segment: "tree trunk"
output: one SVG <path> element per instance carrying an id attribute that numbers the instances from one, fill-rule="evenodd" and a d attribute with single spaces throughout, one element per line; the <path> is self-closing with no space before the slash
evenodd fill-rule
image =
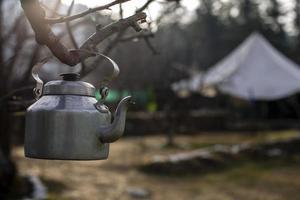
<path id="1" fill-rule="evenodd" d="M 6 199 L 7 195 L 11 192 L 12 185 L 16 175 L 16 168 L 14 163 L 11 158 L 10 144 L 9 123 L 9 113 L 7 107 L 7 102 L 1 102 L 0 109 L 0 199 Z"/>
<path id="2" fill-rule="evenodd" d="M 9 122 L 10 122 L 9 118 L 8 105 L 7 100 L 0 100 L 0 199 L 6 199 L 11 191 L 12 185 L 14 181 L 16 174 L 16 168 L 11 158 L 10 145 Z M 2 39 L 3 27 L 3 0 L 0 0 L 0 65 L 1 69 L 0 78 L 1 82 L 0 83 L 0 94 L 6 94 L 5 85 L 7 81 L 7 77 L 5 75 L 5 68 L 3 56 L 4 49 L 3 48 L 3 43 Z"/>

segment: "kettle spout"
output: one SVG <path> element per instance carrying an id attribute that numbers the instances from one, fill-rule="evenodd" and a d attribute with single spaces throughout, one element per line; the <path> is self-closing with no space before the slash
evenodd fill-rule
<path id="1" fill-rule="evenodd" d="M 131 104 L 132 103 L 131 98 L 132 100 L 131 96 L 127 96 L 120 101 L 114 114 L 114 119 L 111 125 L 105 126 L 100 127 L 100 141 L 103 143 L 110 143 L 114 142 L 120 138 L 123 135 L 125 127 L 126 115 L 129 104 Z"/>

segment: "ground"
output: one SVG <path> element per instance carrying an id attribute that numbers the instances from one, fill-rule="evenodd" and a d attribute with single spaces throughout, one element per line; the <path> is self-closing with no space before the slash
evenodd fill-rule
<path id="1" fill-rule="evenodd" d="M 257 162 L 249 161 L 233 166 L 229 169 L 203 174 L 173 176 L 149 175 L 137 170 L 137 166 L 147 161 L 154 155 L 168 154 L 185 151 L 197 148 L 209 147 L 215 144 L 234 144 L 242 142 L 253 142 L 257 143 L 269 140 L 278 140 L 292 137 L 299 134 L 298 131 L 280 131 L 282 132 L 254 133 L 203 133 L 198 135 L 186 136 L 176 136 L 176 143 L 179 145 L 175 148 L 168 148 L 164 146 L 165 140 L 163 136 L 131 138 L 123 138 L 111 145 L 110 154 L 109 159 L 104 161 L 52 161 L 29 159 L 24 157 L 23 147 L 17 147 L 14 151 L 14 157 L 18 165 L 20 173 L 24 175 L 32 174 L 40 176 L 48 188 L 49 195 L 49 199 L 55 199 L 62 200 L 66 199 L 99 200 L 127 200 L 134 199 L 127 191 L 133 188 L 140 188 L 149 191 L 150 195 L 145 199 L 160 200 L 234 200 L 238 199 L 249 200 L 282 200 L 291 199 L 295 200 L 300 199 L 300 155 L 292 158 L 286 159 L 263 161 Z"/>

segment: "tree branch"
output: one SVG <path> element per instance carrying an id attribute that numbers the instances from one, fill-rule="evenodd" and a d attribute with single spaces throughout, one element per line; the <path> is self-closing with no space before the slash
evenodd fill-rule
<path id="1" fill-rule="evenodd" d="M 154 33 L 150 32 L 143 32 L 140 34 L 135 34 L 131 36 L 123 36 L 125 33 L 125 31 L 122 31 L 118 33 L 118 34 L 109 44 L 105 49 L 103 52 L 106 55 L 108 55 L 119 42 L 125 42 L 136 39 L 142 39 L 140 38 L 147 39 L 154 37 Z M 84 77 L 86 76 L 94 70 L 95 70 L 96 67 L 100 65 L 100 64 L 104 59 L 101 57 L 99 57 L 99 58 L 95 60 L 91 67 L 83 73 L 82 72 L 82 77 Z M 149 47 L 153 54 L 159 54 L 152 45 L 153 44 L 149 44 L 151 45 Z M 148 45 L 147 43 L 147 42 L 145 43 Z"/>
<path id="2" fill-rule="evenodd" d="M 95 33 L 89 37 L 79 49 L 79 51 L 73 51 L 69 50 L 66 46 L 62 44 L 58 37 L 52 32 L 51 28 L 45 19 L 45 12 L 41 6 L 38 0 L 21 0 L 22 7 L 35 33 L 36 41 L 42 45 L 46 45 L 50 49 L 54 56 L 58 58 L 61 62 L 70 66 L 73 66 L 79 63 L 83 60 L 90 57 L 95 55 L 90 52 L 94 52 L 97 45 L 105 39 L 110 36 L 118 32 L 125 30 L 129 27 L 133 27 L 136 31 L 140 31 L 141 29 L 137 23 L 139 21 L 144 21 L 146 17 L 146 13 L 137 13 L 134 15 L 125 19 L 122 19 L 105 27 L 101 29 L 97 29 Z M 111 5 L 110 6 L 117 3 L 129 1 L 127 0 L 118 0 L 107 5 Z"/>
<path id="3" fill-rule="evenodd" d="M 136 13 L 136 14 L 130 17 L 123 19 L 122 19 L 117 22 L 111 24 L 99 30 L 98 30 L 86 40 L 80 48 L 80 50 L 86 50 L 90 52 L 95 51 L 96 45 L 98 44 L 108 37 L 114 34 L 114 33 L 121 32 L 125 30 L 129 27 L 132 27 L 138 32 L 142 30 L 137 23 L 138 21 L 142 21 L 146 19 L 146 14 L 144 13 Z M 89 55 L 84 53 L 83 53 L 81 56 L 82 59 L 84 59 Z"/>
<path id="4" fill-rule="evenodd" d="M 27 67 L 24 73 L 22 80 L 20 82 L 21 84 L 19 85 L 25 84 L 31 77 L 31 72 L 32 66 L 34 66 L 38 61 L 39 55 L 40 57 L 41 46 L 40 46 L 36 44 L 33 48 L 30 58 L 29 63 L 28 62 Z"/>
<path id="5" fill-rule="evenodd" d="M 14 35 L 14 34 L 24 18 L 24 14 L 22 12 L 16 19 L 14 23 L 3 37 L 3 41 L 5 42 L 8 41 L 11 36 Z"/>
<path id="6" fill-rule="evenodd" d="M 113 6 L 117 4 L 125 3 L 126 2 L 131 0 L 116 0 L 108 4 L 101 6 L 93 8 L 91 8 L 81 13 L 71 16 L 62 17 L 58 18 L 45 18 L 45 23 L 50 24 L 54 24 L 61 23 L 78 19 L 79 18 L 83 17 L 87 15 L 95 12 L 98 11 L 109 9 Z"/>
<path id="7" fill-rule="evenodd" d="M 108 55 L 118 43 L 121 37 L 124 35 L 125 31 L 122 31 L 118 33 L 115 38 L 111 41 L 110 42 L 108 46 L 104 49 L 103 53 L 104 55 Z M 90 68 L 83 73 L 82 72 L 82 77 L 85 77 L 86 76 L 94 70 L 98 65 L 99 67 L 102 61 L 103 63 L 103 57 L 100 57 L 96 59 L 93 63 Z"/>
<path id="8" fill-rule="evenodd" d="M 119 13 L 120 19 L 123 19 L 124 15 L 123 17 L 123 7 L 121 2 L 119 5 Z"/>
<path id="9" fill-rule="evenodd" d="M 53 9 L 49 7 L 42 2 L 40 2 L 41 6 L 45 9 L 50 12 L 53 17 L 65 17 L 63 15 L 58 13 L 58 12 L 55 11 L 58 9 Z M 57 5 L 59 1 L 58 1 L 55 6 L 53 7 L 56 8 L 56 5 Z"/>
<path id="10" fill-rule="evenodd" d="M 140 34 L 136 34 L 128 36 L 126 36 L 120 39 L 119 41 L 122 42 L 126 42 L 131 41 L 135 39 L 149 38 L 153 38 L 154 37 L 154 33 L 150 32 L 144 32 L 143 34 L 143 32 Z"/>
<path id="11" fill-rule="evenodd" d="M 73 46 L 74 46 L 75 49 L 78 49 L 79 48 L 74 36 L 71 29 L 70 22 L 71 21 L 66 21 L 66 24 L 67 32 L 69 36 Z M 68 17 L 71 13 L 73 9 L 75 1 L 73 0 L 71 4 L 68 9 L 67 14 Z"/>
<path id="12" fill-rule="evenodd" d="M 144 11 L 151 3 L 155 1 L 156 0 L 148 0 L 144 5 L 137 10 L 136 9 L 136 13 Z"/>
<path id="13" fill-rule="evenodd" d="M 159 53 L 155 48 L 151 42 L 150 41 L 148 37 L 144 37 L 144 40 L 149 49 L 152 51 L 153 55 L 158 55 Z"/>
<path id="14" fill-rule="evenodd" d="M 16 94 L 16 93 L 29 90 L 32 90 L 33 86 L 34 85 L 26 85 L 28 86 L 19 87 L 21 88 L 14 89 L 10 91 L 8 91 L 10 92 L 0 97 L 0 102 L 1 104 L 3 100 L 4 101 L 10 98 Z"/>
<path id="15" fill-rule="evenodd" d="M 78 49 L 79 47 L 76 41 L 73 32 L 72 34 L 72 29 L 70 23 L 70 21 L 66 21 L 66 24 L 67 32 L 73 45 L 75 49 Z M 75 2 L 75 0 L 73 0 L 70 6 L 69 7 L 67 14 L 67 16 L 71 15 Z M 84 60 L 81 60 L 81 70 L 84 74 L 84 72 L 86 68 L 86 66 Z"/>

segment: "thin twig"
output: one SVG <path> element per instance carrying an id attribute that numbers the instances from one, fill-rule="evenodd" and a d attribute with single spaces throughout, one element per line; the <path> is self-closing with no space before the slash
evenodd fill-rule
<path id="1" fill-rule="evenodd" d="M 94 51 L 96 47 L 97 44 L 103 41 L 103 40 L 117 32 L 121 32 L 129 27 L 133 27 L 136 31 L 140 31 L 142 30 L 137 23 L 137 21 L 145 20 L 147 14 L 143 13 L 136 13 L 136 14 L 127 18 L 119 20 L 119 21 L 102 28 L 103 29 L 98 30 L 86 40 L 80 48 L 81 49 L 85 49 L 90 51 Z M 84 55 L 80 55 L 84 58 L 86 56 Z"/>
<path id="2" fill-rule="evenodd" d="M 151 3 L 155 1 L 156 0 L 148 0 L 143 6 L 136 10 L 136 14 L 137 13 L 144 11 Z"/>
<path id="3" fill-rule="evenodd" d="M 69 36 L 73 46 L 74 46 L 75 49 L 78 49 L 79 47 L 76 41 L 73 33 L 72 30 L 70 23 L 70 21 L 66 21 L 66 26 L 67 32 Z M 74 7 L 75 1 L 76 0 L 73 0 L 71 4 L 68 9 L 67 14 L 67 16 L 70 16 Z M 84 60 L 81 60 L 81 67 L 82 72 L 84 72 L 86 67 Z"/>
<path id="4" fill-rule="evenodd" d="M 135 39 L 149 38 L 153 38 L 154 37 L 154 33 L 150 32 L 143 32 L 145 33 L 136 34 L 124 37 L 119 40 L 120 42 L 124 42 L 131 41 Z"/>
<path id="5" fill-rule="evenodd" d="M 93 8 L 91 8 L 81 13 L 71 16 L 62 17 L 58 18 L 45 18 L 45 23 L 49 24 L 53 24 L 62 23 L 68 21 L 76 20 L 77 19 L 83 17 L 87 15 L 98 11 L 110 9 L 110 7 L 111 7 L 118 4 L 127 2 L 132 0 L 116 0 L 108 4 L 101 6 Z"/>
<path id="6" fill-rule="evenodd" d="M 103 54 L 108 55 L 119 42 L 125 42 L 136 39 L 145 38 L 150 38 L 154 37 L 154 33 L 150 32 L 147 32 L 139 34 L 131 35 L 133 36 L 124 37 L 125 31 L 121 31 L 123 32 L 119 32 L 117 36 L 113 39 L 105 49 L 103 52 Z M 95 60 L 91 67 L 84 73 L 81 75 L 84 77 L 91 73 L 92 71 L 96 69 L 97 66 L 100 66 L 101 62 L 103 62 L 104 58 L 100 57 L 99 58 Z M 159 52 L 155 50 L 155 48 L 151 45 L 153 44 L 147 44 L 153 53 L 154 54 L 159 54 Z"/>
<path id="7" fill-rule="evenodd" d="M 84 60 L 95 55 L 90 53 L 97 51 L 96 46 L 100 43 L 107 38 L 111 36 L 116 33 L 124 32 L 127 28 L 132 27 L 138 32 L 142 30 L 138 23 L 139 22 L 146 22 L 146 14 L 142 12 L 141 13 L 137 13 L 129 17 L 108 25 L 102 28 L 97 28 L 95 33 L 90 36 L 80 47 L 74 50 L 70 50 L 61 42 L 59 37 L 53 33 L 49 24 L 54 23 L 69 22 L 72 20 L 103 9 L 106 9 L 114 5 L 126 2 L 131 0 L 116 0 L 110 3 L 103 6 L 97 7 L 84 12 L 73 16 L 56 19 L 46 19 L 44 10 L 41 6 L 38 0 L 20 0 L 23 9 L 35 33 L 36 40 L 39 44 L 47 46 L 55 57 L 57 57 L 61 62 L 70 66 L 74 66 Z M 71 34 L 71 30 L 69 26 L 68 30 Z M 75 38 L 72 42 L 76 43 Z"/>
<path id="8" fill-rule="evenodd" d="M 15 35 L 12 33 L 15 33 L 17 29 L 20 25 L 23 19 L 24 19 L 24 15 L 22 12 L 16 19 L 13 25 L 3 37 L 3 42 L 9 41 L 9 38 L 13 35 Z"/>
<path id="9" fill-rule="evenodd" d="M 66 21 L 66 25 L 67 31 L 68 34 L 75 49 L 78 49 L 78 45 L 72 32 L 70 24 L 70 21 Z M 71 15 L 71 13 L 73 9 L 75 1 L 73 0 L 71 4 L 68 9 L 67 14 L 67 16 Z"/>
<path id="10" fill-rule="evenodd" d="M 31 56 L 27 66 L 28 66 L 25 71 L 23 77 L 22 81 L 20 81 L 21 85 L 25 83 L 30 79 L 31 75 L 31 68 L 35 65 L 38 60 L 39 56 L 40 56 L 41 46 L 37 44 L 35 44 L 33 48 Z"/>
<path id="11" fill-rule="evenodd" d="M 152 44 L 149 39 L 149 38 L 144 37 L 144 40 L 149 49 L 151 50 L 154 55 L 158 55 L 159 53 Z"/>
<path id="12" fill-rule="evenodd" d="M 129 27 L 133 27 L 136 31 L 140 31 L 141 29 L 137 23 L 139 21 L 144 21 L 146 17 L 146 13 L 138 13 L 130 17 L 120 20 L 105 27 L 101 29 L 97 29 L 95 33 L 88 38 L 79 49 L 81 51 L 70 51 L 60 40 L 52 31 L 50 26 L 45 23 L 45 13 L 43 9 L 40 5 L 38 0 L 21 0 L 21 4 L 26 15 L 35 33 L 36 40 L 39 44 L 47 46 L 51 51 L 54 56 L 58 58 L 61 62 L 70 66 L 74 66 L 79 63 L 83 60 L 94 55 L 89 54 L 85 52 L 94 52 L 97 45 L 105 39 L 110 36 L 118 32 L 125 30 Z M 113 1 L 118 3 L 128 1 L 128 0 Z"/>
<path id="13" fill-rule="evenodd" d="M 11 90 L 10 92 L 0 97 L 0 102 L 1 102 L 10 98 L 16 94 L 16 93 L 28 90 L 32 90 L 33 86 L 34 85 L 27 85 L 29 86 L 25 86 L 15 89 Z"/>
<path id="14" fill-rule="evenodd" d="M 55 10 L 51 8 L 50 8 L 42 2 L 41 1 L 41 6 L 51 13 L 52 16 L 55 17 L 63 17 L 63 15 L 58 13 L 59 12 L 55 12 L 57 11 Z"/>
<path id="15" fill-rule="evenodd" d="M 123 7 L 121 2 L 119 5 L 119 11 L 120 19 L 123 19 Z"/>

